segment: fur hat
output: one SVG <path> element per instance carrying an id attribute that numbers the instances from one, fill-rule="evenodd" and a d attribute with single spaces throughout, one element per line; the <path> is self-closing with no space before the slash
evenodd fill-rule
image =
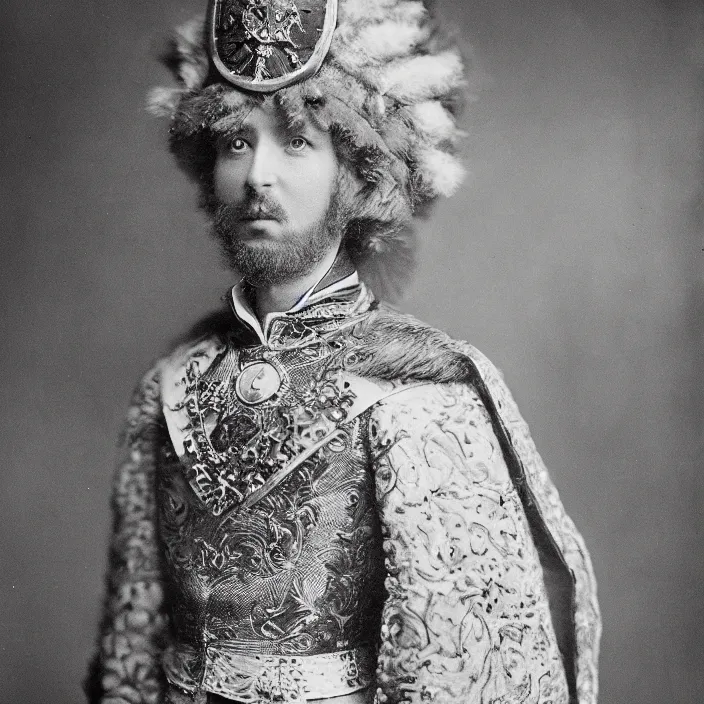
<path id="1" fill-rule="evenodd" d="M 402 281 L 412 269 L 415 247 L 413 217 L 427 212 L 427 207 L 440 196 L 450 196 L 462 181 L 465 171 L 453 152 L 460 133 L 455 122 L 465 87 L 463 63 L 458 49 L 441 30 L 428 8 L 421 0 L 340 0 L 337 24 L 327 56 L 316 74 L 273 93 L 273 99 L 293 125 L 305 115 L 321 128 L 330 131 L 339 157 L 364 184 L 355 201 L 345 236 L 346 247 L 363 276 L 390 297 L 399 294 Z M 201 184 L 204 193 L 210 193 L 216 140 L 237 129 L 247 113 L 265 97 L 230 86 L 216 71 L 209 56 L 204 18 L 198 18 L 178 28 L 164 60 L 180 84 L 175 88 L 155 88 L 148 99 L 151 112 L 171 119 L 170 146 L 180 165 Z"/>

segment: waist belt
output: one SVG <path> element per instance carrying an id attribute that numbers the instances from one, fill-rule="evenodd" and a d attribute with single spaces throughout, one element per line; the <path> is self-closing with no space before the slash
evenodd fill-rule
<path id="1" fill-rule="evenodd" d="M 336 697 L 364 689 L 373 682 L 376 668 L 376 650 L 369 646 L 313 655 L 285 655 L 243 654 L 236 645 L 225 641 L 217 641 L 206 648 L 204 673 L 198 688 L 246 704 L 258 702 L 297 702 L 304 704 L 309 700 Z M 168 680 L 177 687 L 192 691 L 193 687 L 181 679 L 168 665 L 165 669 Z"/>

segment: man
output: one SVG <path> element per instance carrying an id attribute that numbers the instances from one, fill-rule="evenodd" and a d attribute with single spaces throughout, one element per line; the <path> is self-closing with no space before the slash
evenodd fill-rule
<path id="1" fill-rule="evenodd" d="M 128 416 L 126 460 L 116 475 L 114 533 L 100 648 L 89 685 L 91 700 L 106 703 L 206 703 L 334 700 L 335 704 L 385 702 L 593 704 L 597 697 L 596 661 L 600 626 L 592 569 L 582 539 L 566 515 L 516 408 L 496 370 L 476 350 L 381 304 L 361 280 L 359 270 L 387 285 L 410 262 L 412 218 L 439 195 L 451 193 L 462 175 L 451 149 L 457 133 L 453 116 L 463 73 L 457 52 L 438 30 L 421 2 L 410 0 L 354 0 L 320 3 L 213 1 L 208 19 L 181 30 L 170 61 L 184 86 L 154 94 L 155 107 L 171 119 L 171 150 L 196 182 L 227 262 L 241 279 L 226 295 L 228 310 L 209 318 L 144 377 Z"/>

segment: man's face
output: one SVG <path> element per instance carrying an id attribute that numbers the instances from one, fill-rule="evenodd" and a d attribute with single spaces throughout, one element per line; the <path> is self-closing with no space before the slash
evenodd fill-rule
<path id="1" fill-rule="evenodd" d="M 291 129 L 281 113 L 268 100 L 263 106 L 254 108 L 244 121 L 236 134 L 219 144 L 214 173 L 214 227 L 229 263 L 253 284 L 278 283 L 309 273 L 330 249 L 339 245 L 341 230 L 333 205 L 337 179 L 338 163 L 330 135 L 307 121 L 302 129 Z"/>

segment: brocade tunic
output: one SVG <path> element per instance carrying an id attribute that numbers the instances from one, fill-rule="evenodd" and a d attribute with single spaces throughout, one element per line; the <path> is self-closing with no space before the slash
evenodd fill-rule
<path id="1" fill-rule="evenodd" d="M 595 704 L 599 620 L 590 562 L 580 537 L 567 517 L 507 393 L 490 367 L 473 377 L 485 359 L 403 315 L 378 309 L 364 285 L 333 290 L 291 313 L 272 316 L 258 338 L 240 310 L 239 321 L 178 349 L 147 376 L 130 417 L 130 456 L 118 475 L 113 555 L 100 666 L 103 702 L 161 702 L 169 686 L 188 692 L 213 691 L 240 701 L 305 700 L 373 687 L 380 702 L 568 704 L 571 690 L 579 704 Z M 568 640 L 557 638 L 553 621 L 559 610 L 546 589 L 546 574 L 556 563 L 569 581 Z M 551 545 L 553 561 L 545 558 L 541 536 Z"/>

